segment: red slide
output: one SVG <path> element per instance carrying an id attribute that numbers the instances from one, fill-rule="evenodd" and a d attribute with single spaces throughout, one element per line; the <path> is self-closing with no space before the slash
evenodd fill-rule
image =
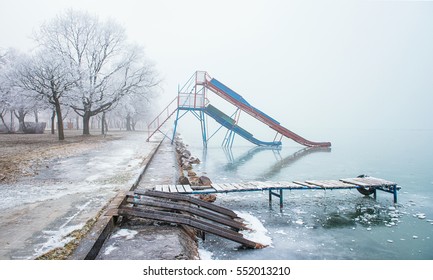
<path id="1" fill-rule="evenodd" d="M 277 121 L 271 117 L 264 113 L 258 109 L 250 105 L 243 97 L 232 90 L 217 80 L 216 79 L 206 80 L 204 84 L 207 88 L 235 106 L 246 112 L 258 120 L 264 123 L 277 132 L 286 137 L 291 139 L 300 144 L 309 147 L 330 147 L 332 143 L 328 142 L 316 142 L 310 141 L 300 136 L 284 127 Z"/>

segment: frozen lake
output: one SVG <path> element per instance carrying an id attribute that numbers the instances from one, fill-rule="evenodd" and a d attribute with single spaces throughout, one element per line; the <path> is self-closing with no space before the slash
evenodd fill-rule
<path id="1" fill-rule="evenodd" d="M 182 135 L 184 142 L 189 144 L 191 152 L 202 159 L 202 163 L 194 167 L 195 172 L 207 174 L 214 183 L 258 180 L 280 181 L 318 179 L 340 179 L 364 174 L 393 181 L 402 187 L 399 193 L 397 205 L 393 203 L 391 194 L 378 192 L 377 200 L 363 196 L 355 190 L 309 191 L 309 190 L 285 192 L 284 202 L 285 206 L 281 212 L 276 201 L 269 207 L 268 194 L 259 192 L 219 194 L 216 203 L 256 218 L 264 228 L 266 237 L 271 239 L 271 246 L 260 250 L 244 250 L 238 248 L 238 244 L 210 235 L 199 246 L 213 259 L 404 259 L 433 259 L 433 175 L 432 170 L 433 149 L 431 145 L 433 130 L 334 130 L 325 134 L 331 136 L 332 150 L 306 150 L 289 140 L 285 141 L 281 150 L 259 149 L 238 138 L 231 150 L 223 149 L 218 141 L 211 141 L 207 149 L 203 149 L 195 134 Z"/>

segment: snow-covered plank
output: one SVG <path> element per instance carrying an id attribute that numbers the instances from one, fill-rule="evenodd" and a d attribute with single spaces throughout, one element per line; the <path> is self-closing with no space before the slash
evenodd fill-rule
<path id="1" fill-rule="evenodd" d="M 211 185 L 217 192 L 224 191 L 226 190 L 219 184 L 211 184 Z"/>
<path id="2" fill-rule="evenodd" d="M 193 191 L 191 187 L 189 186 L 191 185 L 183 185 L 184 188 L 186 193 L 192 193 Z"/>
<path id="3" fill-rule="evenodd" d="M 170 191 L 170 192 L 177 193 L 178 191 L 175 185 L 170 185 L 168 186 Z"/>

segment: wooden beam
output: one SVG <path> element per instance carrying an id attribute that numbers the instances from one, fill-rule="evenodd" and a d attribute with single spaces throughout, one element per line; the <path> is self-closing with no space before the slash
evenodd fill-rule
<path id="1" fill-rule="evenodd" d="M 261 248 L 266 247 L 259 243 L 246 239 L 240 234 L 236 232 L 219 227 L 213 224 L 208 223 L 198 219 L 175 213 L 167 213 L 159 211 L 153 211 L 149 210 L 145 211 L 141 211 L 137 209 L 125 208 L 119 209 L 119 214 L 125 216 L 132 216 L 163 221 L 173 223 L 187 225 L 222 237 L 239 243 L 247 247 L 252 248 Z"/>
<path id="2" fill-rule="evenodd" d="M 130 198 L 126 201 L 138 205 L 142 205 L 154 207 L 164 208 L 164 209 L 181 211 L 201 217 L 239 230 L 244 230 L 248 229 L 244 224 L 225 217 L 220 215 L 217 215 L 205 209 L 194 207 L 189 206 L 191 205 L 183 205 L 170 202 L 158 201 L 144 200 L 140 199 L 140 200 Z"/>
<path id="3" fill-rule="evenodd" d="M 180 201 L 186 201 L 199 206 L 202 207 L 209 209 L 218 213 L 226 215 L 230 217 L 234 218 L 238 217 L 236 213 L 229 209 L 207 202 L 182 194 L 169 193 L 153 191 L 149 190 L 143 191 L 136 190 L 135 193 L 141 195 L 145 195 L 155 197 L 165 198 Z"/>

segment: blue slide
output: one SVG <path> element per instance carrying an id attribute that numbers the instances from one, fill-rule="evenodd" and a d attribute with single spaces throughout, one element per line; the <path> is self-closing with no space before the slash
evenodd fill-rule
<path id="1" fill-rule="evenodd" d="M 328 142 L 314 142 L 306 139 L 282 126 L 279 122 L 252 105 L 248 102 L 240 95 L 216 79 L 213 78 L 205 84 L 208 88 L 215 93 L 221 97 L 255 118 L 264 123 L 274 130 L 278 133 L 286 137 L 291 139 L 300 144 L 309 147 L 330 147 L 332 143 Z"/>
<path id="2" fill-rule="evenodd" d="M 253 109 L 261 114 L 276 124 L 280 124 L 281 123 L 277 121 L 257 108 L 253 106 L 249 103 L 240 95 L 214 78 L 209 82 L 213 85 L 218 88 L 222 90 L 231 97 L 237 101 Z"/>
<path id="3" fill-rule="evenodd" d="M 224 113 L 212 105 L 208 105 L 205 109 L 204 112 L 208 115 L 214 119 L 219 123 L 228 129 L 231 130 L 245 139 L 249 141 L 254 144 L 261 146 L 279 146 L 282 144 L 281 141 L 267 142 L 261 141 L 257 139 L 250 133 L 244 129 L 239 126 L 235 124 L 235 120 L 234 120 Z"/>

